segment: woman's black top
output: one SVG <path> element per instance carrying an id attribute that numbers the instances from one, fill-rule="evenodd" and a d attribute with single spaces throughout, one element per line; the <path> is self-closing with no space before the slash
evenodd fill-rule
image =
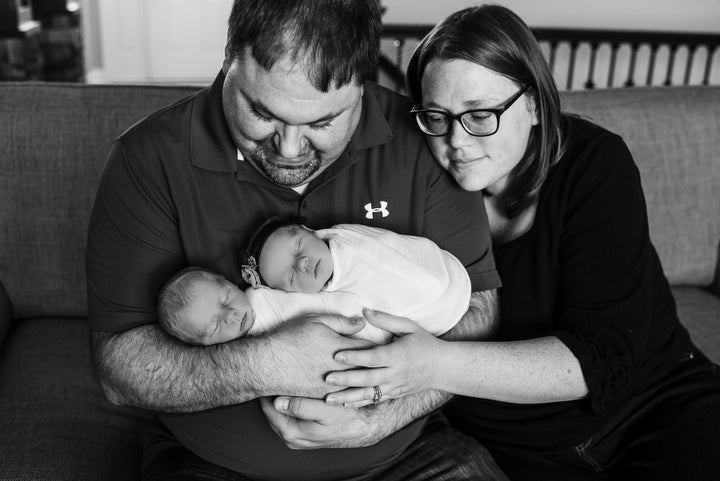
<path id="1" fill-rule="evenodd" d="M 495 260 L 504 286 L 499 290 L 500 322 L 498 340 L 507 341 L 556 336 L 569 347 L 579 361 L 589 390 L 588 397 L 578 401 L 537 404 L 513 404 L 473 398 L 457 398 L 446 410 L 456 425 L 489 446 L 552 450 L 575 446 L 583 442 L 602 426 L 617 422 L 618 413 L 631 411 L 633 403 L 640 405 L 649 396 L 648 387 L 662 377 L 693 348 L 686 330 L 679 324 L 675 303 L 656 252 L 649 237 L 646 207 L 638 170 L 624 141 L 618 136 L 585 120 L 567 115 L 564 119 L 568 141 L 567 152 L 550 172 L 540 194 L 534 223 L 528 232 L 509 242 L 494 246 Z"/>

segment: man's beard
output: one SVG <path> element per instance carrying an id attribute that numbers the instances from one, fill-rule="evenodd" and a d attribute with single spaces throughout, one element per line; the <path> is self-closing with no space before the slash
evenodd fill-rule
<path id="1" fill-rule="evenodd" d="M 307 160 L 301 164 L 286 164 L 278 154 L 271 136 L 261 141 L 251 156 L 254 166 L 260 170 L 266 177 L 276 184 L 287 187 L 293 187 L 301 185 L 321 168 L 322 162 L 319 152 L 310 144 L 310 151 L 306 154 Z"/>

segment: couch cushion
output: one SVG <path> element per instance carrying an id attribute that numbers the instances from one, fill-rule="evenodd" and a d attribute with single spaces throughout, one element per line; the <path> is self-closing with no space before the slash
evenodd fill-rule
<path id="1" fill-rule="evenodd" d="M 716 363 L 720 363 L 720 298 L 702 289 L 683 286 L 685 287 L 673 287 L 673 293 L 677 304 L 678 314 L 683 325 L 687 327 L 695 344 L 711 359 Z"/>
<path id="2" fill-rule="evenodd" d="M 149 417 L 147 412 L 135 409 L 117 407 L 105 400 L 92 374 L 90 359 L 88 325 L 87 320 L 73 319 L 62 320 L 45 318 L 21 321 L 13 327 L 3 348 L 0 376 L 0 479 L 123 481 L 138 479 L 141 456 L 139 430 Z"/>
<path id="3" fill-rule="evenodd" d="M 0 142 L 2 153 L 0 172 L 0 279 L 9 294 L 15 318 L 38 316 L 86 317 L 84 256 L 88 219 L 99 179 L 110 145 L 116 136 L 144 116 L 194 91 L 198 87 L 142 87 L 138 86 L 0 82 Z"/>
<path id="4" fill-rule="evenodd" d="M 645 88 L 619 89 L 563 93 L 563 110 L 585 114 L 598 123 L 624 137 L 640 169 L 648 207 L 651 235 L 671 284 L 708 285 L 712 281 L 720 239 L 720 143 L 717 136 L 720 131 L 720 87 L 679 87 L 675 88 Z"/>

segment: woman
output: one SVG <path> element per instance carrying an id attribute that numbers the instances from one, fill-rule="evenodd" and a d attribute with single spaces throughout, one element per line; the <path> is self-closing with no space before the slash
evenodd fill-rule
<path id="1" fill-rule="evenodd" d="M 360 405 L 371 399 L 377 385 L 386 399 L 433 388 L 461 395 L 445 410 L 454 424 L 486 445 L 511 480 L 658 479 L 708 480 L 720 477 L 720 380 L 714 364 L 695 348 L 677 317 L 674 300 L 648 233 L 646 209 L 637 168 L 621 138 L 583 119 L 561 114 L 559 97 L 549 68 L 530 30 L 514 13 L 500 6 L 481 6 L 458 11 L 433 29 L 415 50 L 408 69 L 409 87 L 418 105 L 412 110 L 437 160 L 465 190 L 483 190 L 493 237 L 496 261 L 503 283 L 499 296 L 501 322 L 495 342 L 451 343 L 430 337 L 405 320 L 369 312 L 367 321 L 399 335 L 392 344 L 370 350 L 338 353 L 338 359 L 367 369 L 332 373 L 338 385 L 359 386 L 331 396 L 332 401 Z"/>

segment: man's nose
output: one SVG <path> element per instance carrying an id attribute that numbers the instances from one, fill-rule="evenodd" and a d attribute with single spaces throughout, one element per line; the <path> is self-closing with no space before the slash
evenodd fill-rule
<path id="1" fill-rule="evenodd" d="M 292 159 L 300 156 L 303 150 L 303 145 L 305 141 L 299 126 L 283 124 L 278 129 L 275 138 L 276 148 L 279 154 L 283 157 Z"/>

